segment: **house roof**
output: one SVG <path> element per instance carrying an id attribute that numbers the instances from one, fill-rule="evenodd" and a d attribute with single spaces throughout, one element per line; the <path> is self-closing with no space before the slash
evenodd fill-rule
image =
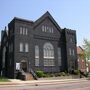
<path id="1" fill-rule="evenodd" d="M 28 22 L 31 23 L 33 23 L 35 21 L 24 19 L 18 17 L 14 17 L 14 19 L 15 19 Z"/>
<path id="2" fill-rule="evenodd" d="M 77 48 L 77 54 L 83 54 L 84 53 L 83 49 L 79 46 Z"/>
<path id="3" fill-rule="evenodd" d="M 46 18 L 48 17 L 56 27 L 60 30 L 61 28 L 54 19 L 48 11 L 38 19 L 35 21 L 34 26 L 35 27 Z"/>

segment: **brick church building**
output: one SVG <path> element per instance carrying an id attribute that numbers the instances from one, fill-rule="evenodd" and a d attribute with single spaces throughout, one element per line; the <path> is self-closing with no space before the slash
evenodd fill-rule
<path id="1" fill-rule="evenodd" d="M 31 71 L 35 72 L 38 70 L 42 70 L 45 72 L 53 72 L 51 73 L 65 71 L 69 72 L 72 70 L 78 69 L 77 68 L 77 57 L 76 42 L 77 44 L 76 37 L 76 31 L 74 30 L 69 29 L 65 28 L 63 29 L 61 28 L 50 14 L 51 13 L 47 12 L 45 14 L 41 16 L 38 20 L 34 21 L 27 20 L 15 17 L 8 25 L 8 31 L 5 27 L 5 30 L 2 30 L 1 37 L 1 60 L 0 58 L 1 65 L 0 69 L 2 74 L 10 78 L 16 78 L 18 71 L 23 70 L 23 72 L 31 72 Z"/>

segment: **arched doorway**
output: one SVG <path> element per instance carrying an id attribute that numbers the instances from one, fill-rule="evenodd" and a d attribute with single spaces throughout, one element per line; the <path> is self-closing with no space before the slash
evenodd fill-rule
<path id="1" fill-rule="evenodd" d="M 25 72 L 27 72 L 27 67 L 28 65 L 26 60 L 22 60 L 20 64 L 21 71 L 22 70 Z"/>

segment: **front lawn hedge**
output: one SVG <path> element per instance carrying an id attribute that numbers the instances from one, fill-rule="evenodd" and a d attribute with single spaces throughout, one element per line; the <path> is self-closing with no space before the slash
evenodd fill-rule
<path id="1" fill-rule="evenodd" d="M 39 70 L 37 71 L 36 72 L 37 77 L 41 78 L 39 77 L 45 77 L 45 75 L 43 71 Z"/>

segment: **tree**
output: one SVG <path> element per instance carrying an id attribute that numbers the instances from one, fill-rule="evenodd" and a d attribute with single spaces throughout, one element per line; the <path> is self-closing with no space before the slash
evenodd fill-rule
<path id="1" fill-rule="evenodd" d="M 83 47 L 84 51 L 84 56 L 86 60 L 89 60 L 90 58 L 90 41 L 86 39 L 84 39 L 84 43 Z"/>

